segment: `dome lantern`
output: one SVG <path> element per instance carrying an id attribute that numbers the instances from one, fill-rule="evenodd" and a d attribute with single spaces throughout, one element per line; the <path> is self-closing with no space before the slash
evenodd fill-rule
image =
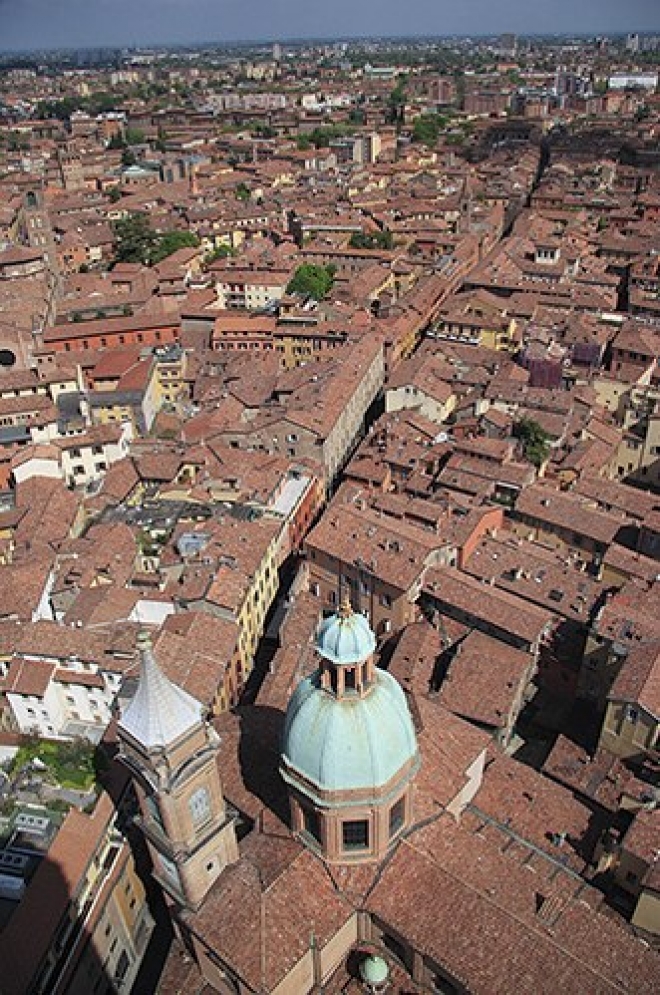
<path id="1" fill-rule="evenodd" d="M 364 694 L 372 684 L 375 676 L 373 658 L 376 647 L 376 640 L 365 615 L 353 611 L 349 598 L 345 598 L 336 614 L 331 616 L 320 625 L 316 637 L 316 649 L 321 659 L 321 682 L 324 689 L 337 697 L 341 697 L 345 694 Z"/>

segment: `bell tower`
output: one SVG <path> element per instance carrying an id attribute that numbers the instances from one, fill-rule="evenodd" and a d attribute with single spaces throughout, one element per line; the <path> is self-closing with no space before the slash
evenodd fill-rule
<path id="1" fill-rule="evenodd" d="M 192 909 L 199 907 L 213 883 L 224 868 L 239 858 L 233 817 L 228 814 L 217 765 L 219 738 L 204 718 L 202 704 L 169 680 L 158 667 L 149 635 L 141 632 L 138 643 L 141 658 L 139 683 L 135 695 L 117 724 L 121 757 L 131 771 L 137 790 L 141 813 L 140 822 L 150 850 L 156 879 L 178 905 Z"/>

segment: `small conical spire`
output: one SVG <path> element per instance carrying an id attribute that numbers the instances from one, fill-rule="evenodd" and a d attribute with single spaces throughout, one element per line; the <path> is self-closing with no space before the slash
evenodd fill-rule
<path id="1" fill-rule="evenodd" d="M 164 747 L 172 743 L 202 721 L 203 708 L 200 702 L 173 683 L 163 674 L 155 659 L 150 634 L 142 631 L 137 639 L 141 660 L 139 684 L 136 693 L 119 721 L 119 727 L 146 748 Z"/>

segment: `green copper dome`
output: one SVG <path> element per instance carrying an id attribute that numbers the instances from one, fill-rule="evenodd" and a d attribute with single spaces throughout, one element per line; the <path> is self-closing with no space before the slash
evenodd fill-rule
<path id="1" fill-rule="evenodd" d="M 319 627 L 316 637 L 316 649 L 323 658 L 337 665 L 352 665 L 366 660 L 376 650 L 376 640 L 368 621 L 363 614 L 352 611 L 349 603 L 345 601 L 338 613 L 326 619 Z"/>
<path id="2" fill-rule="evenodd" d="M 374 683 L 364 696 L 352 695 L 337 698 L 321 686 L 320 671 L 303 680 L 292 695 L 286 712 L 282 752 L 284 779 L 291 784 L 301 777 L 311 795 L 314 788 L 324 791 L 361 790 L 367 794 L 387 784 L 412 760 L 412 774 L 419 765 L 417 742 L 412 720 L 403 691 L 395 679 L 386 672 L 377 669 Z M 400 782 L 396 782 L 396 789 L 400 790 Z"/>
<path id="3" fill-rule="evenodd" d="M 381 985 L 386 981 L 389 975 L 389 970 L 386 962 L 380 957 L 376 955 L 368 955 L 360 964 L 359 969 L 362 980 L 366 983 L 372 985 Z"/>

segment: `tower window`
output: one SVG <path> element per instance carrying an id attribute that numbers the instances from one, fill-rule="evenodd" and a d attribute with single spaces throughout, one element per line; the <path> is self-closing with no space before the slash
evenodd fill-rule
<path id="1" fill-rule="evenodd" d="M 304 808 L 303 813 L 304 829 L 306 833 L 314 839 L 317 843 L 321 844 L 321 831 L 320 822 L 318 814 L 315 810 L 308 808 Z"/>
<path id="2" fill-rule="evenodd" d="M 209 794 L 206 788 L 202 787 L 195 791 L 190 797 L 189 802 L 189 806 L 193 822 L 196 827 L 202 825 L 210 819 L 211 815 Z"/>
<path id="3" fill-rule="evenodd" d="M 147 795 L 145 801 L 147 813 L 160 829 L 164 831 L 164 826 L 159 806 L 155 796 L 153 795 Z"/>
<path id="4" fill-rule="evenodd" d="M 342 826 L 343 842 L 343 846 L 344 850 L 364 850 L 369 848 L 369 827 L 368 820 L 352 820 L 344 822 Z"/>
<path id="5" fill-rule="evenodd" d="M 397 834 L 404 824 L 405 812 L 405 800 L 403 797 L 396 801 L 390 810 L 389 821 L 389 833 L 391 839 Z"/>
<path id="6" fill-rule="evenodd" d="M 356 690 L 356 673 L 355 669 L 348 669 L 344 671 L 344 684 L 345 690 L 350 691 Z"/>

